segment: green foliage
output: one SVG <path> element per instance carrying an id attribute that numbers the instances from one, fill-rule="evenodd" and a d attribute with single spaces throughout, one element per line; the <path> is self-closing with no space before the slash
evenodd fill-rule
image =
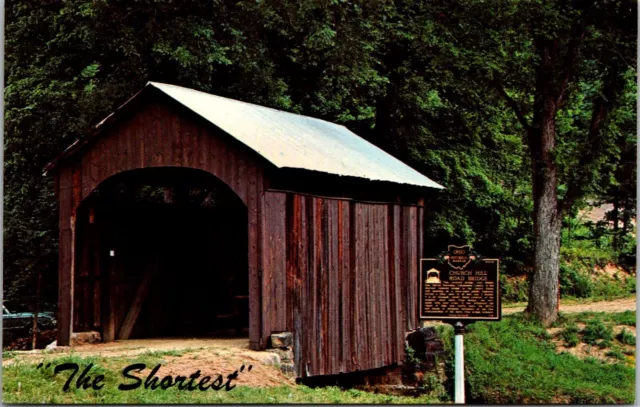
<path id="1" fill-rule="evenodd" d="M 626 312 L 615 314 L 613 314 L 617 317 L 614 319 L 614 323 L 619 325 L 623 325 L 636 326 L 636 313 L 632 311 L 624 311 Z"/>
<path id="2" fill-rule="evenodd" d="M 630 403 L 634 399 L 635 373 L 634 368 L 619 363 L 613 364 L 606 363 L 593 358 L 582 360 L 567 353 L 556 354 L 555 346 L 551 341 L 542 339 L 541 332 L 545 330 L 535 322 L 526 320 L 518 316 L 508 316 L 500 322 L 476 323 L 469 327 L 469 332 L 465 337 L 466 366 L 469 387 L 468 402 L 496 404 L 563 403 Z"/>
<path id="3" fill-rule="evenodd" d="M 636 244 L 632 233 L 621 235 L 603 221 L 595 223 L 583 220 L 578 217 L 565 219 L 565 227 L 562 232 L 562 243 L 561 254 L 564 261 L 569 262 L 580 262 L 593 268 L 597 265 L 604 268 L 609 262 L 634 267 L 627 260 L 633 257 L 635 262 L 635 253 L 632 257 L 630 252 L 635 252 Z"/>
<path id="4" fill-rule="evenodd" d="M 566 52 L 575 25 L 586 28 L 563 102 L 557 114 L 557 162 L 560 173 L 559 195 L 564 196 L 575 176 L 584 184 L 577 201 L 588 196 L 617 204 L 619 218 L 628 220 L 635 212 L 635 7 L 604 0 L 587 6 L 558 2 L 495 0 L 488 2 L 449 0 L 440 3 L 365 1 L 315 1 L 165 2 L 142 0 L 131 3 L 73 0 L 62 2 L 8 2 L 6 8 L 4 214 L 5 300 L 20 300 L 34 290 L 36 272 L 43 271 L 46 302 L 55 302 L 58 234 L 57 210 L 52 178 L 41 176 L 44 165 L 152 79 L 338 122 L 447 187 L 428 199 L 429 214 L 425 222 L 425 246 L 439 253 L 447 244 L 468 243 L 485 255 L 503 258 L 506 274 L 530 269 L 534 243 L 531 156 L 521 121 L 512 106 L 519 105 L 526 122 L 532 118 L 534 103 L 540 94 L 535 83 L 540 59 L 534 44 L 542 38 L 557 38 L 559 52 Z M 616 89 L 605 106 L 607 114 L 596 141 L 585 143 L 597 100 L 606 89 Z M 628 227 L 616 233 L 616 254 L 628 264 L 634 263 L 635 242 Z M 506 297 L 522 301 L 526 286 L 504 287 Z M 578 164 L 582 151 L 597 153 L 594 160 Z M 570 290 L 585 291 L 572 280 Z"/>
<path id="5" fill-rule="evenodd" d="M 440 380 L 437 374 L 430 372 L 425 372 L 421 383 L 419 384 L 420 388 L 429 396 L 436 398 L 442 402 L 446 402 L 449 398 L 446 389 Z M 405 346 L 405 358 L 402 364 L 411 365 L 417 371 L 421 369 L 422 360 L 421 360 L 415 356 L 415 350 L 409 346 Z"/>
<path id="6" fill-rule="evenodd" d="M 636 290 L 636 282 L 633 275 L 620 272 L 612 278 L 594 273 L 596 267 L 604 268 L 609 264 L 622 263 L 622 249 L 616 249 L 613 244 L 614 240 L 610 229 L 605 227 L 601 224 L 585 223 L 578 220 L 566 219 L 567 227 L 563 231 L 562 238 L 560 274 L 560 282 L 561 296 L 566 297 L 604 299 L 615 299 L 634 295 Z"/>
<path id="7" fill-rule="evenodd" d="M 405 346 L 405 358 L 404 363 L 414 365 L 415 368 L 417 368 L 421 362 L 420 359 L 415 356 L 415 351 L 412 347 L 408 346 Z"/>
<path id="8" fill-rule="evenodd" d="M 617 336 L 616 339 L 618 339 L 622 344 L 634 346 L 636 345 L 636 336 L 625 328 L 623 328 Z"/>
<path id="9" fill-rule="evenodd" d="M 637 240 L 634 233 L 626 233 L 619 237 L 618 238 L 618 244 L 620 248 L 617 250 L 618 263 L 630 268 L 634 268 L 636 263 L 637 244 Z M 635 217 L 635 213 L 633 216 Z"/>
<path id="10" fill-rule="evenodd" d="M 437 399 L 442 403 L 445 403 L 449 401 L 449 396 L 445 387 L 440 381 L 437 375 L 433 373 L 428 373 L 424 375 L 423 380 L 421 387 L 428 395 Z"/>
<path id="11" fill-rule="evenodd" d="M 570 324 L 563 330 L 561 335 L 563 339 L 568 347 L 575 347 L 580 341 L 578 337 L 579 328 L 574 324 Z"/>
<path id="12" fill-rule="evenodd" d="M 590 297 L 592 294 L 594 289 L 594 285 L 588 274 L 578 271 L 569 264 L 561 263 L 560 268 L 560 283 L 561 295 L 566 296 L 572 296 L 582 298 Z"/>
<path id="13" fill-rule="evenodd" d="M 598 278 L 595 282 L 595 285 L 593 298 L 600 299 L 611 299 L 627 297 L 635 295 L 636 289 L 636 283 L 635 276 L 629 276 L 623 279 Z"/>
<path id="14" fill-rule="evenodd" d="M 635 295 L 636 290 L 636 283 L 634 275 L 624 277 L 612 278 L 601 276 L 594 276 L 591 270 L 571 264 L 561 263 L 560 270 L 560 282 L 561 294 L 563 298 L 588 298 L 604 300 L 611 300 L 619 298 L 624 298 Z"/>
<path id="15" fill-rule="evenodd" d="M 623 312 L 615 313 L 593 312 L 585 312 L 573 314 L 560 314 L 559 323 L 564 323 L 568 324 L 575 323 L 587 323 L 593 320 L 598 320 L 606 324 L 615 325 L 621 325 L 636 326 L 636 315 L 635 311 L 625 311 Z"/>
<path id="16" fill-rule="evenodd" d="M 625 356 L 621 349 L 619 348 L 614 348 L 604 354 L 607 356 L 612 357 L 619 360 L 625 360 Z"/>
<path id="17" fill-rule="evenodd" d="M 582 330 L 583 340 L 586 343 L 592 345 L 598 345 L 598 340 L 611 341 L 614 337 L 612 328 L 599 319 L 596 318 L 588 321 L 585 328 Z"/>
<path id="18" fill-rule="evenodd" d="M 501 297 L 502 301 L 507 302 L 522 302 L 527 301 L 529 288 L 528 280 L 522 279 L 508 279 L 506 275 L 501 274 L 500 278 L 501 292 Z"/>

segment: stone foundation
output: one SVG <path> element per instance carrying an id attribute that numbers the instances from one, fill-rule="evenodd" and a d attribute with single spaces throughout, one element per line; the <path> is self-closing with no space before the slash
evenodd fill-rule
<path id="1" fill-rule="evenodd" d="M 442 340 L 439 338 L 435 329 L 431 327 L 423 327 L 409 333 L 406 338 L 407 347 L 413 351 L 413 355 L 405 354 L 405 361 L 402 368 L 403 384 L 415 387 L 425 387 L 433 386 L 433 377 L 437 383 L 444 385 L 447 379 L 444 360 L 445 352 Z"/>
<path id="2" fill-rule="evenodd" d="M 295 377 L 295 362 L 293 350 L 293 334 L 290 332 L 282 332 L 271 334 L 269 342 L 266 350 L 277 355 L 279 362 L 278 364 L 281 371 L 286 375 L 291 377 Z"/>
<path id="3" fill-rule="evenodd" d="M 298 382 L 311 387 L 338 386 L 344 388 L 353 388 L 387 394 L 413 396 L 424 394 L 432 394 L 436 395 L 446 393 L 447 379 L 445 367 L 445 353 L 442 341 L 433 328 L 421 328 L 406 333 L 407 347 L 412 349 L 401 365 L 387 366 L 381 368 L 333 375 L 317 376 L 297 379 Z"/>

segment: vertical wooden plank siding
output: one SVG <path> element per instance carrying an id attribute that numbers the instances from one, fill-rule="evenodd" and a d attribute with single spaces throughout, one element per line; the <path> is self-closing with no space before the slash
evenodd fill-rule
<path id="1" fill-rule="evenodd" d="M 402 230 L 400 229 L 401 221 L 401 207 L 398 205 L 390 205 L 392 214 L 392 228 L 390 233 L 392 234 L 390 245 L 392 249 L 393 255 L 391 260 L 392 266 L 392 307 L 394 311 L 394 319 L 393 324 L 394 328 L 394 348 L 396 352 L 395 357 L 397 361 L 402 359 L 404 352 L 404 323 L 406 316 L 405 309 L 403 306 L 403 295 L 401 259 L 401 248 Z"/>
<path id="2" fill-rule="evenodd" d="M 267 256 L 270 260 L 265 275 L 273 276 L 271 290 L 277 290 L 278 281 L 286 282 L 286 330 L 294 333 L 295 357 L 298 377 L 303 377 L 371 369 L 401 363 L 404 356 L 405 330 L 416 328 L 415 308 L 417 268 L 420 227 L 417 208 L 392 204 L 377 204 L 299 195 L 294 193 L 281 193 L 287 196 L 278 200 L 285 203 L 285 215 L 273 213 L 269 216 L 279 221 L 265 233 L 280 236 L 283 224 L 285 233 L 286 275 L 283 281 L 277 275 L 282 265 L 272 265 L 273 257 Z M 274 324 L 281 319 L 270 312 Z"/>
<path id="3" fill-rule="evenodd" d="M 277 192 L 265 192 L 265 216 L 262 217 L 264 230 L 263 237 L 263 262 L 264 266 L 262 282 L 263 299 L 262 304 L 262 320 L 263 343 L 267 343 L 268 337 L 272 332 L 281 332 L 287 329 L 286 312 L 287 308 L 286 289 L 287 279 L 286 266 L 286 205 L 286 194 Z"/>
<path id="4" fill-rule="evenodd" d="M 134 287 L 118 286 L 108 298 L 100 298 L 99 288 L 109 289 L 109 267 L 103 268 L 101 278 L 94 278 L 100 271 L 100 259 L 91 257 L 91 245 L 81 246 L 77 258 L 74 250 L 76 214 L 80 204 L 101 182 L 118 173 L 141 168 L 183 166 L 207 171 L 229 186 L 247 206 L 250 348 L 265 348 L 272 332 L 291 331 L 294 335 L 294 355 L 299 377 L 372 369 L 403 362 L 405 333 L 417 326 L 417 283 L 419 259 L 422 254 L 424 207 L 385 203 L 368 203 L 272 191 L 267 191 L 264 164 L 255 154 L 232 139 L 171 106 L 159 102 L 143 108 L 137 114 L 114 125 L 105 136 L 92 143 L 77 161 L 60 168 L 56 181 L 60 210 L 59 313 L 58 344 L 67 346 L 75 320 L 77 329 L 101 326 L 111 338 L 119 321 L 114 321 L 113 310 L 125 304 L 117 299 L 129 296 Z M 78 239 L 98 245 L 99 236 L 91 237 L 91 231 L 84 223 Z M 76 309 L 83 310 L 74 319 L 74 300 Z M 74 273 L 79 277 L 74 285 Z"/>
<path id="5" fill-rule="evenodd" d="M 407 295 L 406 299 L 407 317 L 407 331 L 413 329 L 418 323 L 417 311 L 418 269 L 419 262 L 418 253 L 417 209 L 417 207 L 403 207 L 404 211 L 407 212 L 407 217 L 406 228 L 408 233 L 406 259 L 407 257 Z"/>
<path id="6" fill-rule="evenodd" d="M 352 364 L 352 358 L 351 351 L 352 347 L 351 338 L 352 316 L 352 298 L 350 288 L 352 284 L 351 280 L 350 257 L 349 211 L 349 203 L 341 200 L 337 202 L 338 217 L 337 224 L 338 233 L 337 240 L 338 249 L 337 258 L 339 289 L 338 298 L 340 299 L 339 303 L 338 314 L 339 350 L 338 356 L 339 364 L 339 370 L 343 372 L 350 371 Z"/>

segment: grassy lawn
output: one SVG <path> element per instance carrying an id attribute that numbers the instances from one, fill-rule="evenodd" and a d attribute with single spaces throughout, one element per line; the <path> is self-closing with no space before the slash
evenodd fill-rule
<path id="1" fill-rule="evenodd" d="M 553 336 L 534 322 L 528 321 L 521 314 L 508 316 L 499 322 L 476 323 L 469 326 L 465 338 L 467 389 L 467 401 L 472 403 L 511 404 L 593 403 L 597 404 L 620 403 L 632 403 L 635 399 L 635 357 L 630 364 L 627 357 L 605 361 L 592 357 L 580 358 L 566 352 L 558 352 L 553 339 L 576 337 L 578 343 L 592 342 L 596 346 L 604 341 L 614 348 L 635 345 L 635 337 L 628 333 L 614 335 L 611 328 L 616 325 L 635 326 L 636 312 L 627 311 L 619 313 L 597 313 L 563 314 L 554 326 L 557 332 Z M 12 352 L 4 353 L 4 358 L 13 358 L 17 361 L 3 369 L 3 402 L 8 403 L 156 404 L 227 403 L 353 403 L 366 404 L 389 403 L 412 404 L 437 404 L 450 403 L 450 399 L 439 399 L 434 396 L 410 397 L 390 396 L 355 390 L 345 390 L 335 387 L 317 388 L 313 389 L 302 385 L 258 388 L 238 386 L 230 391 L 195 391 L 179 390 L 174 387 L 167 390 L 138 388 L 130 391 L 117 390 L 117 386 L 124 381 L 121 375 L 122 368 L 133 363 L 144 363 L 148 366 L 166 362 L 167 358 L 181 356 L 184 352 L 150 352 L 133 357 L 80 357 L 73 354 L 62 357 L 58 355 L 43 355 L 44 364 L 51 363 L 51 367 L 38 368 L 36 363 L 28 363 Z M 63 363 L 77 363 L 82 367 L 93 362 L 92 375 L 105 374 L 104 387 L 99 390 L 80 390 L 73 387 L 68 393 L 62 390 L 69 373 L 53 374 L 53 367 Z M 447 362 L 450 372 L 452 361 L 453 330 L 448 324 L 437 327 L 448 351 Z M 449 382 L 447 387 L 451 389 L 453 383 Z"/>
<path id="2" fill-rule="evenodd" d="M 51 363 L 51 368 L 38 368 L 37 364 L 21 362 L 13 364 L 3 369 L 3 402 L 38 404 L 43 403 L 66 404 L 70 403 L 93 404 L 167 404 L 268 403 L 311 403 L 315 404 L 332 403 L 385 404 L 434 404 L 440 401 L 432 397 L 407 397 L 391 396 L 355 390 L 343 390 L 335 387 L 319 388 L 313 389 L 302 385 L 258 388 L 239 386 L 229 391 L 221 390 L 194 391 L 180 390 L 174 387 L 165 390 L 159 389 L 154 390 L 141 388 L 129 391 L 118 390 L 118 384 L 125 382 L 121 375 L 122 368 L 133 363 L 145 363 L 148 367 L 163 362 L 164 352 L 155 352 L 141 355 L 134 358 L 122 358 L 84 357 L 72 356 L 52 358 L 45 358 L 44 364 Z M 63 363 L 77 363 L 82 366 L 93 363 L 92 371 L 94 375 L 105 374 L 104 387 L 99 390 L 81 390 L 72 385 L 70 391 L 64 392 L 63 387 L 69 375 L 68 371 L 54 376 L 53 367 Z"/>
<path id="3" fill-rule="evenodd" d="M 469 326 L 465 341 L 467 385 L 467 401 L 496 404 L 514 404 L 593 403 L 598 404 L 621 403 L 633 403 L 635 399 L 635 368 L 622 362 L 609 363 L 592 357 L 581 359 L 568 353 L 558 353 L 549 333 L 535 323 L 525 320 L 522 315 L 512 315 L 504 318 L 501 322 L 473 324 Z M 635 326 L 635 312 L 617 313 L 587 313 L 562 316 L 556 327 L 565 327 L 577 322 L 587 323 L 588 328 L 599 321 L 605 324 L 622 324 Z M 450 348 L 453 334 L 450 326 L 442 326 L 438 328 Z"/>
<path id="4" fill-rule="evenodd" d="M 567 313 L 560 313 L 560 316 L 557 322 L 554 326 L 565 326 L 569 324 L 579 322 L 584 323 L 588 323 L 595 320 L 599 320 L 605 323 L 616 325 L 623 325 L 636 326 L 636 311 L 623 311 L 625 312 L 613 313 L 597 312 Z"/>

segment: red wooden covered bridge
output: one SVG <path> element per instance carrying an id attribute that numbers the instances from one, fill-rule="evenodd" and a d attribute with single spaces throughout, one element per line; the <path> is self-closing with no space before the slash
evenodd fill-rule
<path id="1" fill-rule="evenodd" d="M 402 362 L 406 332 L 417 327 L 418 266 L 423 249 L 424 196 L 441 186 L 339 125 L 167 84 L 151 83 L 98 125 L 94 133 L 77 141 L 47 166 L 46 172 L 54 175 L 59 209 L 59 259 L 58 344 L 69 345 L 71 332 L 98 330 L 105 341 L 138 337 L 246 335 L 252 349 L 266 349 L 273 333 L 292 332 L 296 374 L 303 377 L 371 369 Z"/>

